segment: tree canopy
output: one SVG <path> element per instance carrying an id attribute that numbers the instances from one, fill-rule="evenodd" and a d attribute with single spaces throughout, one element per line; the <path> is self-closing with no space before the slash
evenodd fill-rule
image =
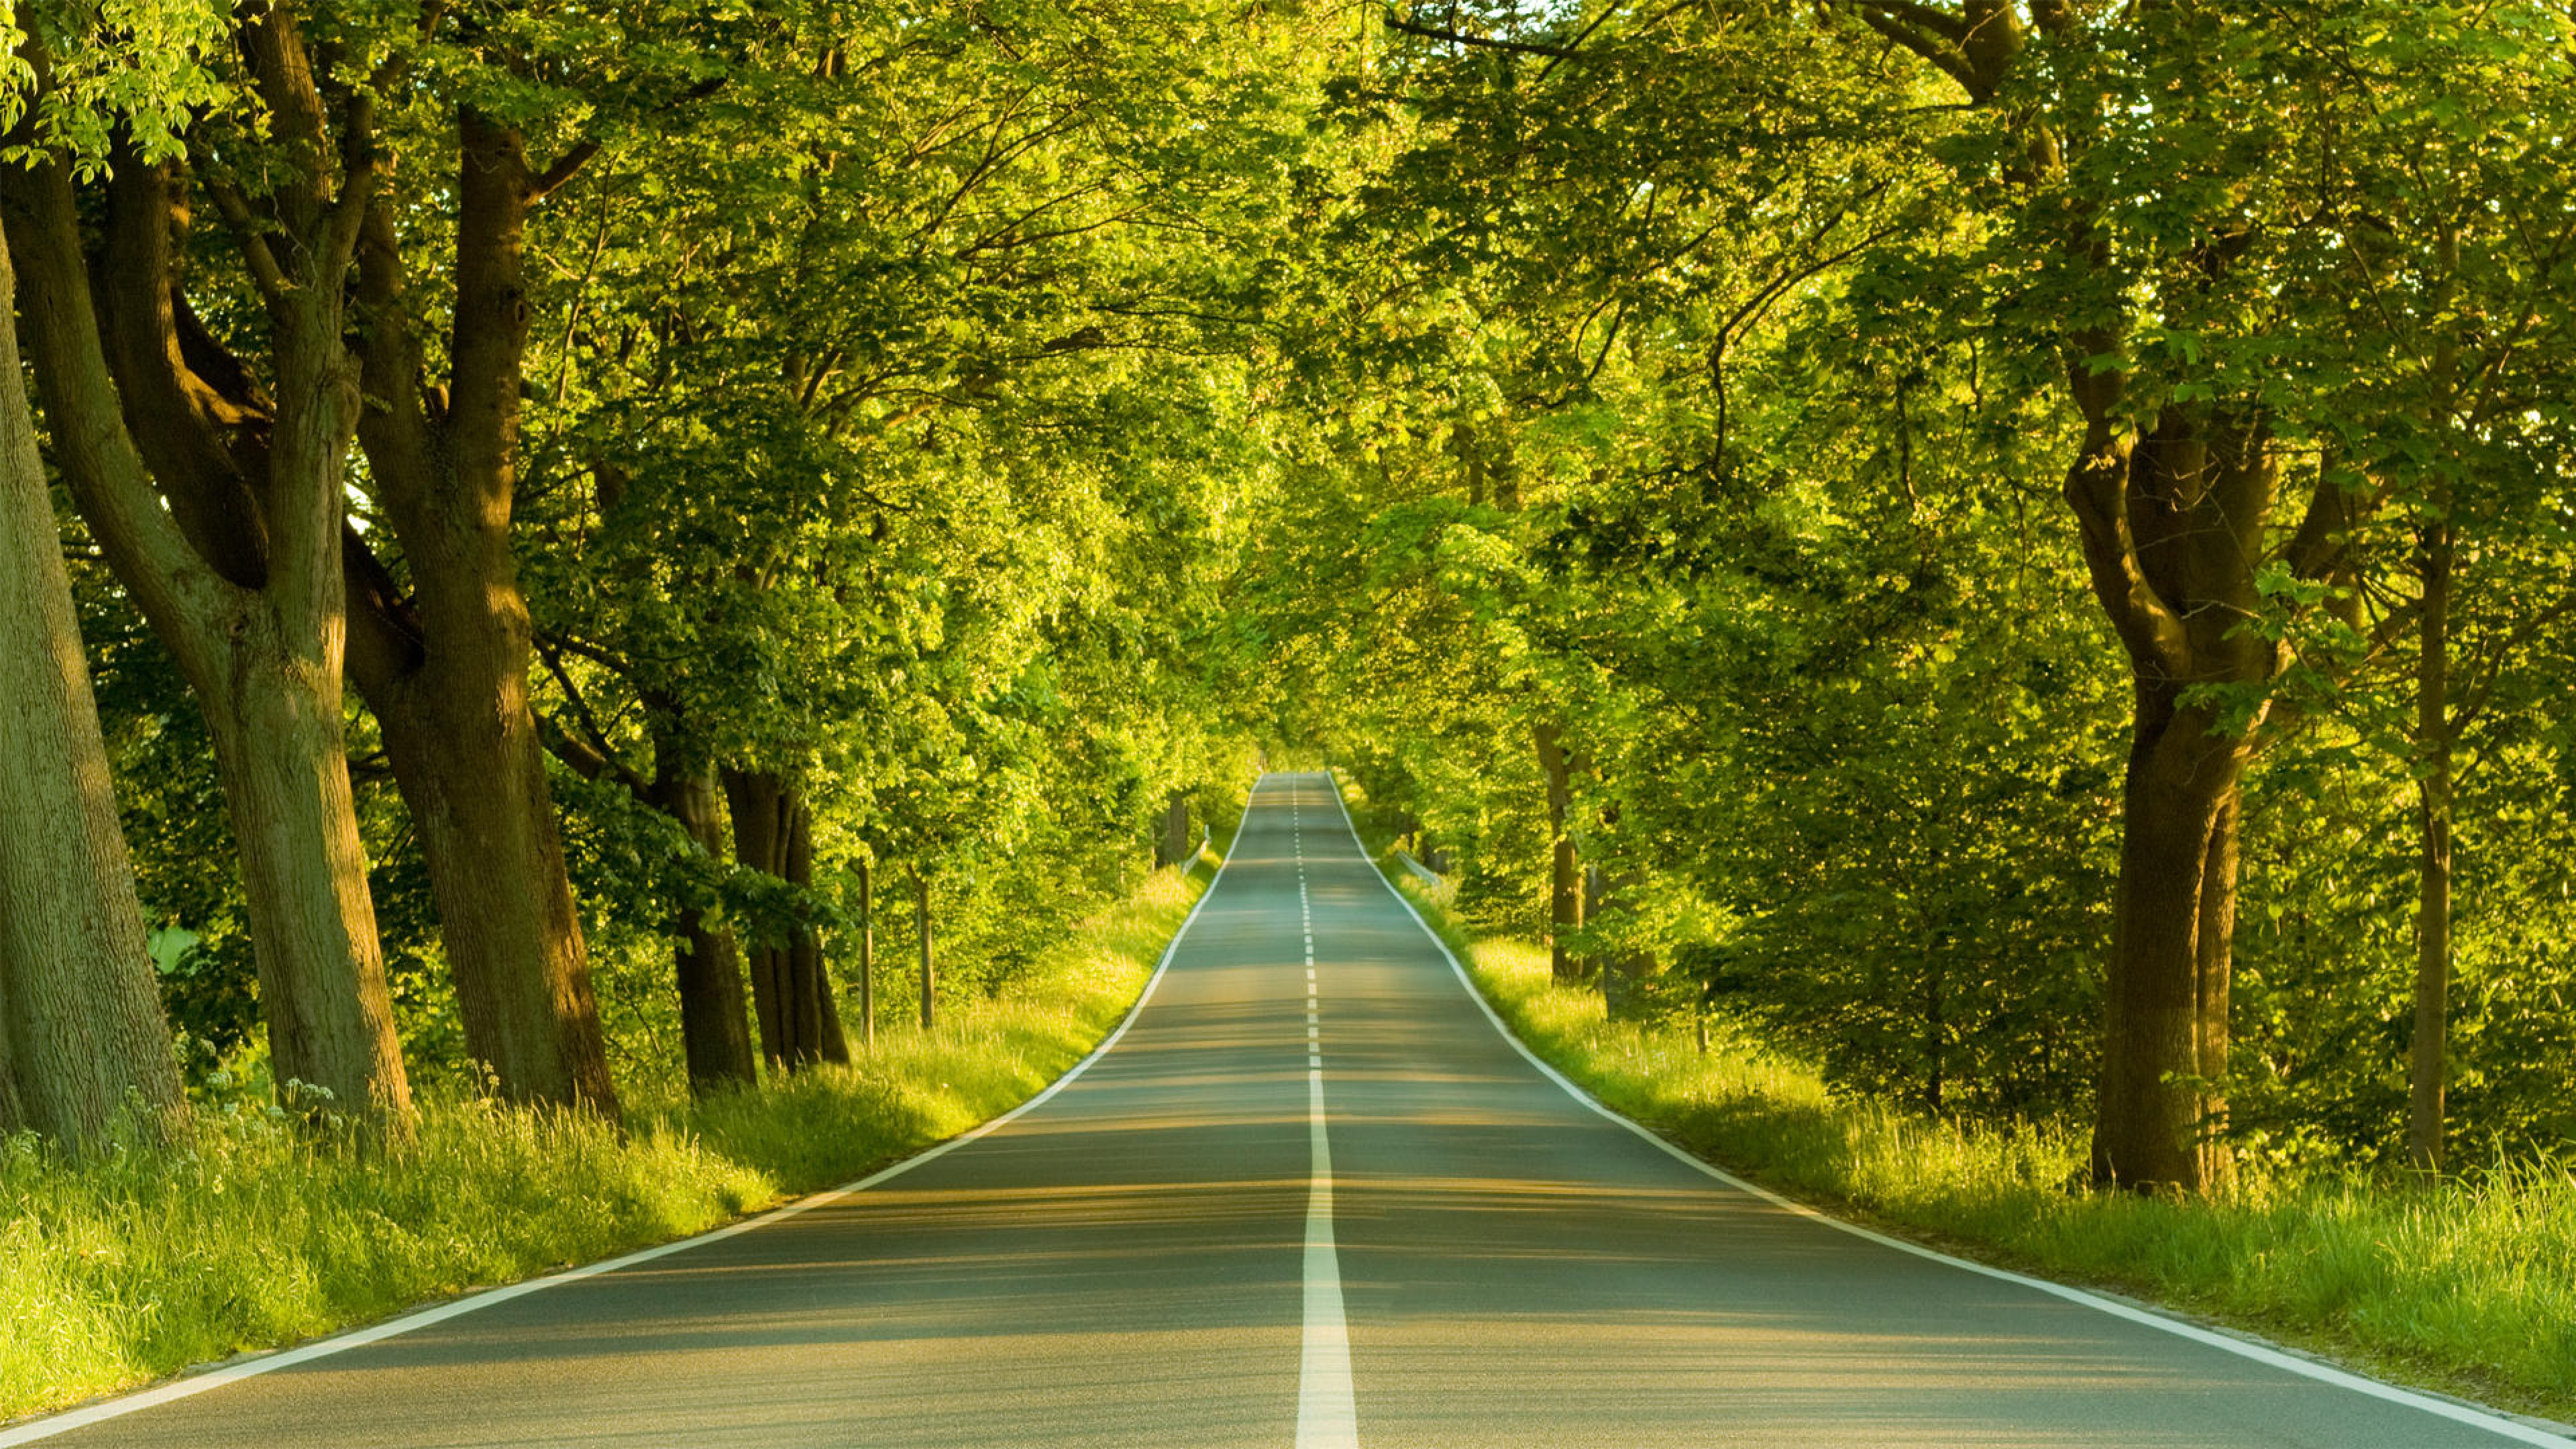
<path id="1" fill-rule="evenodd" d="M 2548 7 L 1965 0 L 1247 8 L 1182 0 L 545 6 L 125 1 L 16 10 L 0 199 L 33 398 L 11 449 L 14 593 L 68 691 L 5 738 L 30 820 L 76 810 L 47 780 L 112 780 L 126 851 L 98 801 L 78 851 L 11 839 L 0 881 L 114 919 L 83 948 L 123 963 L 76 1001 L 0 931 L 0 1120 L 80 1142 L 107 1130 L 100 1083 L 63 1085 L 67 1022 L 114 1020 L 113 1080 L 160 1105 L 249 1067 L 300 1108 L 400 1133 L 420 1082 L 614 1117 L 634 1092 L 727 1091 L 862 1051 L 876 1030 L 1007 977 L 1041 935 L 1134 880 L 1175 818 L 1223 818 L 1256 757 L 1327 756 L 1393 811 L 1480 924 L 1539 935 L 1620 1014 L 1730 1013 L 1816 1059 L 1837 1087 L 1968 1118 L 2089 1123 L 2099 1183 L 2217 1188 L 2246 1160 L 2414 1165 L 2563 1151 L 2576 1127 L 2566 792 L 2572 787 L 2569 358 L 2576 355 L 2576 34 Z M 916 932 L 921 971 L 863 970 L 895 921 Z"/>

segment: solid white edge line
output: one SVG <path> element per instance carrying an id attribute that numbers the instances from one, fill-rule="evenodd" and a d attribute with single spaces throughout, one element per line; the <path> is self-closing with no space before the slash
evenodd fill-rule
<path id="1" fill-rule="evenodd" d="M 539 1291 L 614 1272 L 743 1234 L 858 1194 L 990 1134 L 1048 1101 L 1117 1045 L 1149 1003 L 1190 928 L 1218 888 L 1233 855 L 1230 851 L 1167 945 L 1138 998 L 1113 1031 L 1088 1054 L 1028 1100 L 998 1116 L 862 1178 L 714 1230 L 582 1266 L 468 1294 L 442 1304 L 296 1347 L 223 1366 L 139 1392 L 31 1420 L 0 1430 L 0 1449 L 12 1449 L 401 1335 Z"/>
<path id="2" fill-rule="evenodd" d="M 1470 977 L 1450 947 L 1371 860 L 1342 799 L 1337 777 L 1327 771 L 1335 801 L 1362 862 L 1439 950 L 1463 988 L 1496 1031 L 1519 1055 L 1582 1105 L 1712 1179 L 1788 1211 L 1901 1253 L 2036 1291 L 2304 1377 L 2490 1432 L 2506 1439 L 2547 1449 L 2576 1449 L 2576 1439 L 2516 1422 L 2490 1411 L 2395 1386 L 2055 1282 L 1961 1258 L 1841 1220 L 1704 1161 L 1605 1104 L 1537 1055 L 1510 1030 Z"/>

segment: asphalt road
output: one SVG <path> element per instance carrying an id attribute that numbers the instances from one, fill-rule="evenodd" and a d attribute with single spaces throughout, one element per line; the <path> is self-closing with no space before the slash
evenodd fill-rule
<path id="1" fill-rule="evenodd" d="M 1265 778 L 1231 860 L 1122 1037 L 1055 1093 L 997 1129 L 849 1196 L 639 1263 L 481 1305 L 383 1338 L 86 1423 L 47 1420 L 0 1433 L 0 1445 L 455 1449 L 459 1446 L 1354 1446 L 2267 1446 L 2410 1449 L 2569 1442 L 2320 1379 L 2059 1295 L 1873 1242 L 1719 1181 L 1569 1095 L 1499 1034 L 1440 951 L 1361 857 L 1324 776 Z"/>

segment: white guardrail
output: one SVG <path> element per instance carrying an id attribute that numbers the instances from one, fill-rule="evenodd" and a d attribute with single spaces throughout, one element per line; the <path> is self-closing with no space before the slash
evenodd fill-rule
<path id="1" fill-rule="evenodd" d="M 1423 864 L 1408 851 L 1398 847 L 1394 853 L 1399 862 L 1418 879 L 1422 881 L 1434 899 L 1445 905 L 1454 899 L 1456 887 L 1454 882 Z"/>

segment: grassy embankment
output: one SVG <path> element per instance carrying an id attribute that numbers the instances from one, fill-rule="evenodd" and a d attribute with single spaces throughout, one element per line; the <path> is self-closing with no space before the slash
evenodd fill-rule
<path id="1" fill-rule="evenodd" d="M 391 1154 L 364 1154 L 317 1143 L 256 1110 L 206 1115 L 188 1151 L 127 1151 L 103 1162 L 66 1166 L 24 1138 L 0 1144 L 0 1421 L 164 1376 L 184 1366 L 324 1334 L 479 1285 L 500 1284 L 697 1232 L 801 1194 L 842 1183 L 1021 1103 L 1087 1053 L 1131 1007 L 1165 944 L 1212 877 L 1212 858 L 1188 875 L 1159 871 L 1132 897 L 1083 924 L 995 997 L 956 1005 L 934 1033 L 889 1029 L 854 1068 L 813 1070 L 765 1091 L 630 1111 L 630 1132 L 473 1101 L 431 1103 L 414 1144 Z"/>
<path id="2" fill-rule="evenodd" d="M 2576 1420 L 2576 1177 L 2563 1166 L 2521 1165 L 2425 1185 L 2348 1175 L 2248 1179 L 2223 1196 L 2185 1202 L 2079 1189 L 2089 1160 L 2083 1135 L 2060 1126 L 2007 1132 L 1918 1115 L 1828 1092 L 1812 1067 L 1768 1047 L 1746 1031 L 1716 1023 L 1704 1056 L 1688 1023 L 1607 1022 L 1598 992 L 1553 981 L 1546 948 L 1526 940 L 1476 939 L 1383 849 L 1383 835 L 1362 825 L 1382 868 L 1449 944 L 1497 1011 L 1526 1045 L 1604 1102 L 1690 1151 L 1794 1198 L 1974 1258 L 2077 1284 L 2110 1288 L 2263 1334 L 2375 1373 L 2561 1421 Z"/>

